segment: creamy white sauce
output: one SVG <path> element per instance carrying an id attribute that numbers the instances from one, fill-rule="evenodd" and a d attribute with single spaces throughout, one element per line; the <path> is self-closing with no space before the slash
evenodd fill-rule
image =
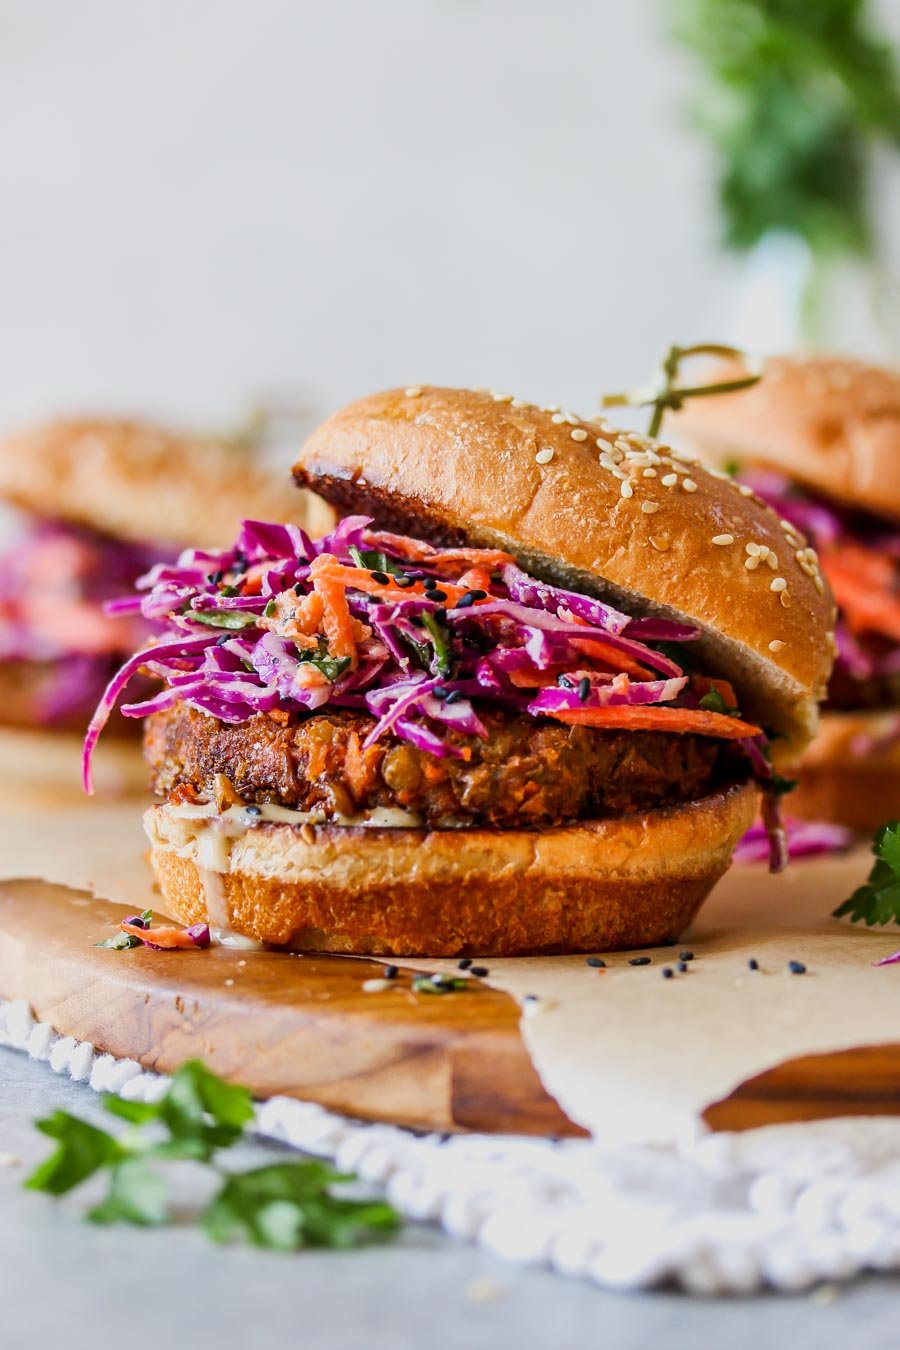
<path id="1" fill-rule="evenodd" d="M 234 843 L 262 824 L 273 823 L 297 826 L 329 824 L 344 828 L 420 828 L 423 822 L 419 815 L 397 808 L 379 808 L 353 816 L 336 815 L 329 818 L 321 811 L 301 811 L 274 804 L 260 804 L 249 811 L 246 805 L 233 805 L 220 812 L 214 802 L 168 805 L 166 809 L 169 815 L 190 824 L 188 845 L 176 849 L 180 855 L 192 857 L 197 868 L 203 891 L 207 916 L 214 939 L 226 946 L 259 949 L 261 944 L 232 931 L 223 876 L 231 870 L 231 853 Z"/>

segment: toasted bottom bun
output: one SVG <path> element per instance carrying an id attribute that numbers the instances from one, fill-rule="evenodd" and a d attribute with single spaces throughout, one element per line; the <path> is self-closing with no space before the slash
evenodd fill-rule
<path id="1" fill-rule="evenodd" d="M 757 807 L 756 786 L 745 783 L 676 808 L 607 821 L 578 824 L 538 832 L 471 829 L 438 831 L 266 823 L 244 830 L 220 856 L 221 872 L 202 867 L 217 851 L 203 835 L 217 825 L 186 818 L 170 805 L 153 806 L 144 816 L 155 870 L 167 910 L 185 923 L 205 921 L 262 942 L 298 950 L 400 956 L 510 955 L 543 952 L 571 952 L 653 946 L 678 936 L 690 923 L 708 893 L 728 867 L 733 846 L 754 819 Z"/>
<path id="2" fill-rule="evenodd" d="M 785 813 L 805 819 L 832 821 L 869 834 L 886 822 L 900 818 L 900 714 L 899 710 L 882 712 L 830 712 L 823 714 L 818 735 L 805 753 L 801 764 L 797 789 L 784 799 Z"/>
<path id="3" fill-rule="evenodd" d="M 83 737 L 79 733 L 0 726 L 0 801 L 14 801 L 20 804 L 54 806 L 83 801 L 82 770 Z M 97 747 L 93 763 L 95 796 L 108 798 L 147 793 L 147 769 L 142 757 L 139 738 L 109 737 Z"/>

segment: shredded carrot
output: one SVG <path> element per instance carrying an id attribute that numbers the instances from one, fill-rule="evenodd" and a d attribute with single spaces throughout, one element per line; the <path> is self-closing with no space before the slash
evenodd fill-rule
<path id="1" fill-rule="evenodd" d="M 550 712 L 546 714 L 567 723 L 609 728 L 667 731 L 676 734 L 695 734 L 727 739 L 741 739 L 760 735 L 759 728 L 736 718 L 706 711 L 645 705 L 609 707 L 581 707 Z"/>
<path id="2" fill-rule="evenodd" d="M 291 719 L 291 714 L 285 710 L 281 709 L 272 709 L 266 715 L 271 720 L 281 725 L 287 725 Z"/>
<path id="3" fill-rule="evenodd" d="M 429 564 L 437 567 L 469 563 L 475 566 L 497 568 L 515 562 L 514 556 L 503 551 L 463 547 L 441 549 L 423 542 L 388 533 L 379 532 L 366 537 L 373 546 L 382 548 L 412 562 Z"/>
<path id="4" fill-rule="evenodd" d="M 491 572 L 489 568 L 484 566 L 472 566 L 459 577 L 458 584 L 467 589 L 481 589 L 488 591 L 491 584 Z"/>
<path id="5" fill-rule="evenodd" d="M 640 680 L 645 680 L 659 678 L 654 672 L 610 644 L 605 643 L 599 639 L 584 639 L 576 638 L 571 640 L 571 645 L 586 655 L 598 660 L 606 666 L 626 673 Z"/>
<path id="6" fill-rule="evenodd" d="M 344 759 L 344 773 L 351 792 L 356 802 L 362 800 L 370 783 L 379 754 L 378 748 L 374 746 L 365 751 L 362 747 L 362 743 L 357 733 L 353 732 L 348 739 Z"/>
<path id="7" fill-rule="evenodd" d="M 349 658 L 351 670 L 356 670 L 358 666 L 358 656 L 353 625 L 346 598 L 346 582 L 339 572 L 357 570 L 341 568 L 330 555 L 322 554 L 315 562 L 310 570 L 315 593 L 319 595 L 323 606 L 322 625 L 328 644 L 329 655 L 338 659 Z"/>
<path id="8" fill-rule="evenodd" d="M 822 554 L 822 567 L 834 593 L 838 605 L 853 632 L 875 632 L 900 643 L 900 598 L 893 592 L 897 582 L 896 564 L 890 557 L 856 544 L 847 544 L 831 548 Z"/>
<path id="9" fill-rule="evenodd" d="M 317 565 L 322 559 L 317 559 L 310 569 L 310 575 L 316 590 L 320 590 L 319 581 L 323 579 L 340 586 L 342 590 L 347 587 L 391 601 L 416 597 L 425 597 L 428 593 L 421 581 L 405 588 L 397 586 L 395 578 L 390 577 L 387 584 L 375 581 L 371 574 L 365 570 L 340 564 L 333 560 L 321 566 Z M 446 603 L 452 605 L 465 594 L 465 588 L 451 583 L 441 582 L 439 588 L 446 597 Z M 329 554 L 320 556 L 327 559 Z"/>
<path id="10" fill-rule="evenodd" d="M 178 926 L 162 926 L 155 928 L 143 928 L 123 921 L 119 927 L 129 935 L 152 943 L 156 946 L 167 949 L 197 949 L 198 945 L 189 935 L 186 929 Z"/>

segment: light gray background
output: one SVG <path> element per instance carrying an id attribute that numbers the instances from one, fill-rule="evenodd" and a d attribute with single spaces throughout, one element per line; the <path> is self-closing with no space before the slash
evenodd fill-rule
<path id="1" fill-rule="evenodd" d="M 665 40 L 668 0 L 152 0 L 0 0 L 0 426 L 54 410 L 104 405 L 221 420 L 262 390 L 308 388 L 322 411 L 379 386 L 426 381 L 491 385 L 591 411 L 599 389 L 642 381 L 668 342 L 730 332 L 742 267 L 716 252 L 707 149 L 686 131 L 681 102 L 693 73 Z M 900 272 L 900 175 L 885 163 L 880 178 L 880 217 L 895 271 Z M 839 334 L 844 345 L 872 342 L 851 305 Z M 881 0 L 882 11 L 900 33 L 900 4 Z"/>

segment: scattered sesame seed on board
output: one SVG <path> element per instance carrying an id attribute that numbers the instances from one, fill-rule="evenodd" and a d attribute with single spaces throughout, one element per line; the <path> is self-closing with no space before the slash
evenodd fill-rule
<path id="1" fill-rule="evenodd" d="M 535 461 L 540 465 L 545 465 L 551 462 L 555 453 L 553 447 L 546 447 L 539 450 L 535 456 Z"/>
<path id="2" fill-rule="evenodd" d="M 786 646 L 784 640 L 774 639 L 768 643 L 768 649 L 772 652 L 777 654 L 779 652 Z"/>
<path id="3" fill-rule="evenodd" d="M 586 441 L 588 438 L 588 432 L 583 428 L 577 427 L 572 430 L 570 434 L 572 440 L 578 442 Z"/>
<path id="4" fill-rule="evenodd" d="M 734 536 L 729 533 L 725 533 L 713 536 L 711 541 L 713 545 L 722 546 L 728 546 L 734 543 Z"/>

